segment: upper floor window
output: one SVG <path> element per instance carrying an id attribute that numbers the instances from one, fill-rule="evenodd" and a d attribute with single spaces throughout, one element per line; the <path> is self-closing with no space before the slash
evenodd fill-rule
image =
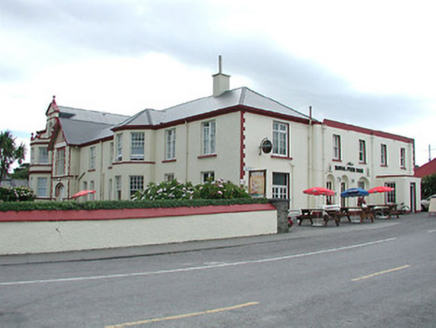
<path id="1" fill-rule="evenodd" d="M 406 150 L 405 148 L 401 148 L 400 151 L 400 167 L 402 168 L 406 168 Z"/>
<path id="2" fill-rule="evenodd" d="M 44 177 L 38 177 L 37 180 L 37 189 L 36 193 L 37 197 L 48 197 L 48 178 Z"/>
<path id="3" fill-rule="evenodd" d="M 39 147 L 38 150 L 39 151 L 38 158 L 38 163 L 41 164 L 47 164 L 49 163 L 48 156 L 48 151 L 47 147 Z"/>
<path id="4" fill-rule="evenodd" d="M 116 137 L 116 161 L 122 161 L 122 145 L 123 141 L 122 134 L 117 134 Z"/>
<path id="5" fill-rule="evenodd" d="M 333 159 L 336 160 L 341 160 L 341 139 L 340 135 L 333 135 Z"/>
<path id="6" fill-rule="evenodd" d="M 277 122 L 273 122 L 273 154 L 275 155 L 284 156 L 288 156 L 288 124 Z"/>
<path id="7" fill-rule="evenodd" d="M 175 154 L 176 131 L 175 129 L 168 129 L 170 130 L 166 130 L 166 148 L 165 159 L 168 160 L 175 159 L 176 155 Z"/>
<path id="8" fill-rule="evenodd" d="M 366 144 L 365 140 L 359 140 L 359 163 L 366 163 Z"/>
<path id="9" fill-rule="evenodd" d="M 387 166 L 387 148 L 386 144 L 381 144 L 381 165 L 383 166 Z"/>
<path id="10" fill-rule="evenodd" d="M 144 177 L 142 176 L 130 176 L 130 196 L 132 196 L 138 191 L 142 191 L 144 188 Z"/>
<path id="11" fill-rule="evenodd" d="M 216 130 L 216 125 L 215 121 L 208 121 L 210 122 L 206 122 L 202 123 L 203 143 L 202 155 L 208 155 L 215 154 L 216 150 L 215 148 Z"/>
<path id="12" fill-rule="evenodd" d="M 56 175 L 64 175 L 65 173 L 65 149 L 63 148 L 61 149 L 57 149 L 56 154 Z"/>
<path id="13" fill-rule="evenodd" d="M 110 165 L 112 165 L 114 152 L 114 143 L 112 142 L 110 142 L 109 151 L 109 161 Z"/>
<path id="14" fill-rule="evenodd" d="M 139 133 L 135 132 L 131 134 L 131 160 L 144 160 L 144 133 L 142 132 Z"/>
<path id="15" fill-rule="evenodd" d="M 95 169 L 95 165 L 96 151 L 95 146 L 91 146 L 89 150 L 89 169 Z"/>

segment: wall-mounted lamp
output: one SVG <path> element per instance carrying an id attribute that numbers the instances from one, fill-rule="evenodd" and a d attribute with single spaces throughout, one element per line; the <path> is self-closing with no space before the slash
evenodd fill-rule
<path id="1" fill-rule="evenodd" d="M 347 166 L 354 166 L 354 163 L 350 162 L 349 163 L 348 161 Z"/>

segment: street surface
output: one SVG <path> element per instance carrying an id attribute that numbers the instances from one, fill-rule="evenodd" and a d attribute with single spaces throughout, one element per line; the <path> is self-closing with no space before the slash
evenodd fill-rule
<path id="1" fill-rule="evenodd" d="M 427 212 L 388 220 L 377 220 L 372 224 L 367 221 L 363 224 L 343 222 L 338 228 L 332 223 L 327 227 L 296 227 L 290 234 L 248 238 L 246 242 L 213 249 L 201 249 L 183 252 L 102 260 L 23 264 L 0 264 L 0 327 L 207 327 L 436 327 L 436 217 L 429 217 Z"/>

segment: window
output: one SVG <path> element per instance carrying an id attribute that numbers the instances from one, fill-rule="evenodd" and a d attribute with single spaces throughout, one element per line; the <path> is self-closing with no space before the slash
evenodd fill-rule
<path id="1" fill-rule="evenodd" d="M 89 182 L 85 181 L 83 183 L 83 190 L 88 190 L 88 183 Z M 85 201 L 89 200 L 88 199 L 88 195 L 86 195 L 81 198 Z"/>
<path id="2" fill-rule="evenodd" d="M 394 183 L 385 183 L 385 186 L 389 187 L 394 188 L 392 191 L 385 193 L 386 201 L 388 203 L 396 204 L 396 194 L 395 192 L 396 188 L 396 184 Z"/>
<path id="3" fill-rule="evenodd" d="M 95 161 L 96 151 L 95 146 L 91 146 L 89 150 L 89 169 L 95 169 Z"/>
<path id="4" fill-rule="evenodd" d="M 210 172 L 204 172 L 200 173 L 202 174 L 202 183 L 204 183 L 208 181 L 213 181 L 215 180 L 215 176 L 213 171 L 208 171 Z"/>
<path id="5" fill-rule="evenodd" d="M 116 200 L 121 200 L 122 192 L 122 183 L 121 176 L 115 176 L 115 184 L 116 196 Z"/>
<path id="6" fill-rule="evenodd" d="M 144 177 L 142 176 L 130 176 L 130 196 L 133 196 L 136 192 L 137 191 L 142 191 L 144 188 Z"/>
<path id="7" fill-rule="evenodd" d="M 341 140 L 340 135 L 333 135 L 333 159 L 336 160 L 341 160 Z"/>
<path id="8" fill-rule="evenodd" d="M 90 181 L 90 182 L 89 186 L 90 190 L 95 190 L 95 185 L 94 181 Z M 95 195 L 94 193 L 90 193 L 89 196 L 89 200 L 91 200 L 91 201 L 95 200 Z"/>
<path id="9" fill-rule="evenodd" d="M 37 180 L 37 197 L 48 197 L 48 178 L 44 177 L 38 177 Z"/>
<path id="10" fill-rule="evenodd" d="M 171 130 L 166 130 L 166 151 L 165 158 L 166 160 L 170 160 L 175 159 L 175 146 L 176 130 L 174 129 L 169 129 Z"/>
<path id="11" fill-rule="evenodd" d="M 64 175 L 65 173 L 65 149 L 57 149 L 56 154 L 56 175 Z"/>
<path id="12" fill-rule="evenodd" d="M 215 154 L 215 142 L 216 126 L 215 121 L 208 121 L 210 122 L 205 122 L 202 124 L 203 138 L 203 150 L 202 155 L 206 155 Z"/>
<path id="13" fill-rule="evenodd" d="M 277 122 L 273 122 L 273 153 L 274 155 L 283 156 L 288 156 L 288 124 Z"/>
<path id="14" fill-rule="evenodd" d="M 366 144 L 365 140 L 359 140 L 359 163 L 366 163 Z"/>
<path id="15" fill-rule="evenodd" d="M 287 173 L 273 173 L 273 177 L 272 196 L 273 198 L 282 199 L 288 199 L 288 186 L 289 174 Z"/>
<path id="16" fill-rule="evenodd" d="M 144 160 L 144 133 L 131 133 L 131 160 Z"/>
<path id="17" fill-rule="evenodd" d="M 117 150 L 116 157 L 116 161 L 122 161 L 122 134 L 117 134 L 116 139 L 116 152 Z"/>
<path id="18" fill-rule="evenodd" d="M 111 166 L 113 161 L 114 149 L 114 143 L 112 142 L 110 142 L 109 151 L 109 165 Z"/>
<path id="19" fill-rule="evenodd" d="M 164 175 L 164 181 L 169 182 L 174 180 L 175 178 L 175 177 L 174 173 L 168 173 Z"/>
<path id="20" fill-rule="evenodd" d="M 405 148 L 401 148 L 400 151 L 400 167 L 402 168 L 406 168 L 406 150 Z"/>
<path id="21" fill-rule="evenodd" d="M 38 148 L 39 152 L 39 158 L 38 163 L 41 164 L 47 164 L 49 163 L 48 158 L 48 151 L 46 147 L 40 147 Z"/>
<path id="22" fill-rule="evenodd" d="M 112 200 L 112 195 L 113 183 L 112 179 L 109 179 L 108 186 L 108 200 Z"/>
<path id="23" fill-rule="evenodd" d="M 333 198 L 332 196 L 326 196 L 326 204 L 332 204 Z M 331 181 L 327 181 L 326 184 L 326 188 L 332 190 L 333 190 L 333 185 Z"/>
<path id="24" fill-rule="evenodd" d="M 387 166 L 387 146 L 385 144 L 381 144 L 381 165 L 383 166 Z"/>

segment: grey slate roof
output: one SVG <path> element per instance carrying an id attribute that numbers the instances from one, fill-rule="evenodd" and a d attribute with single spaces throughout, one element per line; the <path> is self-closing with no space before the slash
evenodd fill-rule
<path id="1" fill-rule="evenodd" d="M 61 106 L 58 106 L 60 112 L 59 117 L 64 135 L 68 144 L 73 145 L 78 145 L 114 135 L 112 131 L 113 126 L 127 119 L 130 116 L 93 111 Z"/>
<path id="2" fill-rule="evenodd" d="M 210 96 L 198 99 L 161 110 L 145 109 L 133 116 L 127 116 L 72 108 L 68 107 L 58 106 L 60 113 L 60 119 L 64 134 L 69 144 L 80 145 L 114 135 L 112 129 L 116 128 L 134 126 L 146 126 L 164 124 L 173 122 L 220 110 L 237 106 L 244 106 L 273 113 L 285 115 L 301 119 L 309 119 L 309 117 L 272 99 L 259 94 L 246 87 L 242 87 L 236 89 L 230 90 L 217 97 Z"/>
<path id="3" fill-rule="evenodd" d="M 309 117 L 272 99 L 261 95 L 245 87 L 230 90 L 217 97 L 209 96 L 178 105 L 159 111 L 147 109 L 139 113 L 133 117 L 118 125 L 117 127 L 133 125 L 154 125 L 168 123 L 215 111 L 240 105 L 266 111 L 290 116 L 303 119 L 308 119 Z"/>

